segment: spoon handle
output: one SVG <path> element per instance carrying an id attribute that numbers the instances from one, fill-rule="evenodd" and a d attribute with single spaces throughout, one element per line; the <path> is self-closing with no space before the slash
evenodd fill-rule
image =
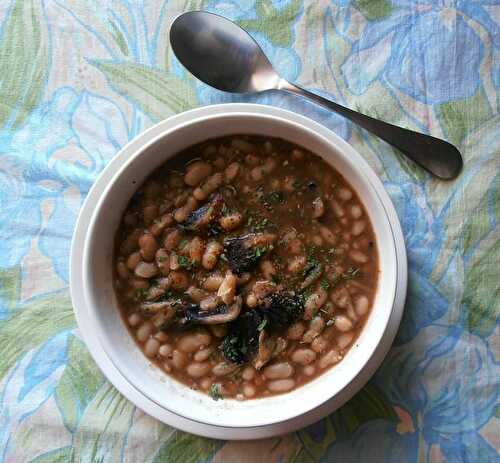
<path id="1" fill-rule="evenodd" d="M 441 139 L 399 127 L 365 115 L 347 108 L 286 81 L 280 80 L 278 89 L 305 97 L 343 116 L 397 148 L 409 158 L 428 171 L 441 179 L 452 179 L 458 176 L 463 166 L 462 156 L 455 146 Z"/>

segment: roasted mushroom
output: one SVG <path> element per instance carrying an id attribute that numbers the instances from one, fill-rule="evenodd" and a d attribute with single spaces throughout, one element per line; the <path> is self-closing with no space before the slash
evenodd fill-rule
<path id="1" fill-rule="evenodd" d="M 230 267 L 236 275 L 241 275 L 242 273 L 251 269 L 265 253 L 272 249 L 272 243 L 276 240 L 276 235 L 269 233 L 252 233 L 224 240 L 224 255 Z"/>
<path id="2" fill-rule="evenodd" d="M 240 313 L 242 305 L 242 300 L 241 296 L 237 296 L 231 305 L 222 304 L 210 311 L 203 311 L 198 305 L 192 304 L 185 311 L 180 321 L 181 324 L 202 324 L 206 325 L 227 323 L 236 319 Z"/>
<path id="3" fill-rule="evenodd" d="M 214 194 L 209 202 L 205 205 L 193 211 L 181 225 L 182 228 L 189 231 L 199 231 L 209 226 L 217 220 L 225 204 L 223 197 L 219 194 Z"/>

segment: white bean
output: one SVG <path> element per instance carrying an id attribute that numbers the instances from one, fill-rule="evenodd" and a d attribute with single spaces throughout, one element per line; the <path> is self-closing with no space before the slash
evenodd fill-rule
<path id="1" fill-rule="evenodd" d="M 184 178 L 185 183 L 190 186 L 194 186 L 198 185 L 201 181 L 207 177 L 212 173 L 212 169 L 211 165 L 205 162 L 201 161 L 197 161 L 189 165 L 187 169 L 187 172 Z"/>
<path id="2" fill-rule="evenodd" d="M 175 249 L 179 243 L 181 238 L 181 232 L 177 229 L 176 229 L 169 232 L 168 233 L 165 238 L 164 242 L 164 246 L 167 250 L 171 251 Z"/>
<path id="3" fill-rule="evenodd" d="M 160 345 L 159 341 L 154 338 L 149 338 L 146 342 L 144 346 L 144 352 L 146 356 L 151 358 L 157 355 Z"/>
<path id="4" fill-rule="evenodd" d="M 128 318 L 128 322 L 131 327 L 135 327 L 139 325 L 141 323 L 142 319 L 141 315 L 137 313 L 132 313 Z"/>
<path id="5" fill-rule="evenodd" d="M 171 288 L 178 291 L 187 289 L 189 282 L 187 275 L 182 271 L 177 271 L 172 271 L 168 276 L 169 281 L 170 281 Z"/>
<path id="6" fill-rule="evenodd" d="M 116 269 L 118 275 L 121 280 L 127 280 L 129 276 L 129 272 L 125 262 L 121 261 L 120 260 L 117 264 Z"/>
<path id="7" fill-rule="evenodd" d="M 356 312 L 358 316 L 362 316 L 366 314 L 368 310 L 369 306 L 369 301 L 366 295 L 360 295 L 355 299 L 354 303 Z"/>
<path id="8" fill-rule="evenodd" d="M 263 373 L 267 379 L 283 379 L 288 378 L 293 375 L 294 369 L 290 363 L 286 362 L 281 362 L 283 363 L 278 363 L 268 366 L 263 369 Z"/>
<path id="9" fill-rule="evenodd" d="M 305 306 L 304 319 L 308 320 L 312 319 L 317 312 L 327 300 L 328 294 L 323 288 L 319 288 L 307 298 L 305 302 Z"/>
<path id="10" fill-rule="evenodd" d="M 222 299 L 218 296 L 213 294 L 209 296 L 204 298 L 200 303 L 200 308 L 203 310 L 212 310 L 216 308 L 220 303 Z"/>
<path id="11" fill-rule="evenodd" d="M 161 331 L 158 331 L 154 336 L 155 340 L 156 339 L 161 343 L 163 343 L 167 341 L 168 340 L 168 336 L 165 332 Z"/>
<path id="12" fill-rule="evenodd" d="M 201 389 L 206 391 L 210 388 L 212 384 L 212 380 L 209 378 L 203 378 L 199 383 Z"/>
<path id="13" fill-rule="evenodd" d="M 150 233 L 144 233 L 139 239 L 140 252 L 142 256 L 145 261 L 150 262 L 155 258 L 156 251 L 158 250 L 158 245 L 154 236 Z"/>
<path id="14" fill-rule="evenodd" d="M 217 338 L 222 338 L 227 335 L 228 329 L 226 325 L 222 324 L 220 325 L 211 325 L 210 324 L 209 329 L 213 335 Z"/>
<path id="15" fill-rule="evenodd" d="M 321 237 L 329 244 L 331 245 L 335 245 L 337 241 L 336 237 L 331 230 L 330 230 L 325 226 L 321 225 L 319 228 Z"/>
<path id="16" fill-rule="evenodd" d="M 197 200 L 201 201 L 207 198 L 210 194 L 216 190 L 222 185 L 224 178 L 223 174 L 221 172 L 217 172 L 208 178 L 202 185 L 198 187 L 193 191 L 193 195 Z"/>
<path id="17" fill-rule="evenodd" d="M 347 333 L 343 333 L 337 337 L 336 341 L 338 346 L 342 349 L 346 348 L 352 341 L 354 336 L 353 333 L 349 332 Z"/>
<path id="18" fill-rule="evenodd" d="M 178 222 L 184 222 L 187 218 L 198 206 L 198 202 L 194 197 L 190 196 L 187 201 L 186 204 L 175 210 L 174 215 L 174 219 Z"/>
<path id="19" fill-rule="evenodd" d="M 253 308 L 257 306 L 258 302 L 257 298 L 254 293 L 249 293 L 247 296 L 246 301 L 246 305 L 251 308 Z"/>
<path id="20" fill-rule="evenodd" d="M 213 292 L 218 290 L 221 285 L 221 284 L 224 279 L 221 275 L 217 274 L 212 274 L 205 279 L 203 283 L 203 288 L 207 290 L 207 291 L 211 291 Z"/>
<path id="21" fill-rule="evenodd" d="M 346 316 L 341 314 L 342 315 L 337 315 L 335 318 L 335 326 L 338 330 L 342 332 L 346 332 L 352 330 L 353 326 L 353 324 L 351 320 Z"/>
<path id="22" fill-rule="evenodd" d="M 250 384 L 246 383 L 248 384 L 244 384 L 243 389 L 243 393 L 245 397 L 250 398 L 254 397 L 256 393 L 256 390 L 254 386 Z"/>
<path id="23" fill-rule="evenodd" d="M 365 230 L 366 226 L 366 222 L 364 221 L 357 221 L 353 224 L 351 232 L 355 236 L 359 236 Z"/>
<path id="24" fill-rule="evenodd" d="M 252 381 L 255 376 L 256 371 L 252 366 L 248 366 L 244 368 L 242 372 L 242 378 L 246 381 Z"/>
<path id="25" fill-rule="evenodd" d="M 129 256 L 126 262 L 126 266 L 131 270 L 134 270 L 141 260 L 141 255 L 139 251 L 136 251 L 129 255 Z"/>
<path id="26" fill-rule="evenodd" d="M 224 174 L 226 183 L 230 183 L 235 179 L 238 174 L 240 168 L 240 164 L 237 162 L 233 162 L 226 168 Z"/>
<path id="27" fill-rule="evenodd" d="M 153 223 L 149 230 L 153 236 L 158 237 L 162 233 L 165 228 L 173 224 L 174 223 L 174 219 L 172 213 L 168 213 L 163 215 Z"/>
<path id="28" fill-rule="evenodd" d="M 369 260 L 368 256 L 367 256 L 363 253 L 357 250 L 353 250 L 350 252 L 350 256 L 353 261 L 360 263 L 367 263 Z"/>
<path id="29" fill-rule="evenodd" d="M 238 367 L 238 365 L 228 363 L 224 362 L 219 363 L 213 367 L 212 372 L 215 376 L 225 376 L 230 374 L 234 372 Z"/>
<path id="30" fill-rule="evenodd" d="M 314 375 L 316 370 L 314 365 L 307 365 L 303 367 L 302 372 L 307 376 L 312 376 Z"/>
<path id="31" fill-rule="evenodd" d="M 142 278 L 146 278 L 147 279 L 155 276 L 158 272 L 158 268 L 155 263 L 145 262 L 140 261 L 136 267 L 134 271 L 135 275 Z"/>
<path id="32" fill-rule="evenodd" d="M 186 291 L 186 293 L 194 302 L 199 303 L 207 297 L 207 294 L 203 289 L 197 288 L 194 286 L 190 286 Z"/>
<path id="33" fill-rule="evenodd" d="M 195 378 L 200 378 L 205 375 L 209 373 L 211 366 L 209 362 L 205 362 L 201 363 L 196 362 L 188 365 L 186 371 L 189 376 Z"/>
<path id="34" fill-rule="evenodd" d="M 358 205 L 353 205 L 350 210 L 351 216 L 355 219 L 359 219 L 362 215 L 363 212 L 362 211 L 361 207 Z"/>
<path id="35" fill-rule="evenodd" d="M 340 218 L 344 216 L 345 212 L 341 205 L 336 201 L 334 200 L 331 201 L 331 206 L 334 213 L 338 218 Z"/>
<path id="36" fill-rule="evenodd" d="M 325 326 L 325 322 L 321 316 L 316 316 L 310 323 L 310 324 L 309 328 L 317 332 L 317 333 L 321 333 L 323 330 Z"/>
<path id="37" fill-rule="evenodd" d="M 341 199 L 345 201 L 351 200 L 353 195 L 351 191 L 345 188 L 339 188 L 337 191 L 337 196 Z"/>
<path id="38" fill-rule="evenodd" d="M 224 216 L 219 219 L 219 222 L 221 226 L 225 231 L 229 231 L 233 230 L 237 228 L 241 225 L 243 218 L 242 214 L 238 212 L 235 212 Z"/>
<path id="39" fill-rule="evenodd" d="M 191 262 L 199 264 L 202 260 L 204 254 L 205 248 L 205 244 L 203 240 L 199 237 L 194 237 L 189 244 L 189 255 Z"/>
<path id="40" fill-rule="evenodd" d="M 207 348 L 203 349 L 195 353 L 193 357 L 196 362 L 203 362 L 207 360 L 210 356 L 214 350 L 211 346 Z"/>
<path id="41" fill-rule="evenodd" d="M 302 365 L 307 365 L 315 361 L 316 357 L 316 353 L 313 350 L 305 348 L 299 348 L 292 353 L 291 358 L 295 363 L 298 363 Z"/>
<path id="42" fill-rule="evenodd" d="M 317 197 L 313 202 L 312 204 L 313 208 L 313 212 L 312 216 L 316 219 L 321 217 L 325 214 L 325 209 L 323 201 L 321 197 Z"/>
<path id="43" fill-rule="evenodd" d="M 150 321 L 146 321 L 141 325 L 139 327 L 136 333 L 136 337 L 139 342 L 144 342 L 150 337 L 154 330 L 154 326 Z"/>
<path id="44" fill-rule="evenodd" d="M 225 304 L 231 304 L 234 300 L 236 292 L 236 287 L 237 279 L 235 275 L 231 271 L 227 271 L 226 275 L 219 288 L 217 294 L 218 298 L 219 296 Z"/>
<path id="45" fill-rule="evenodd" d="M 208 332 L 196 332 L 194 333 L 186 334 L 179 339 L 177 345 L 180 350 L 184 352 L 189 353 L 194 352 L 200 349 L 201 347 L 206 346 L 210 343 L 211 337 Z"/>
<path id="46" fill-rule="evenodd" d="M 321 335 L 320 335 L 313 339 L 311 343 L 311 347 L 316 353 L 320 353 L 324 352 L 327 348 L 329 343 L 328 342 L 326 338 Z"/>
<path id="47" fill-rule="evenodd" d="M 159 354 L 164 357 L 167 357 L 172 354 L 173 350 L 173 347 L 169 344 L 163 344 L 159 349 Z"/>
<path id="48" fill-rule="evenodd" d="M 219 255 L 223 252 L 223 246 L 218 241 L 213 240 L 208 242 L 204 253 L 202 259 L 202 265 L 205 269 L 210 270 L 216 266 Z"/>
<path id="49" fill-rule="evenodd" d="M 322 357 L 319 360 L 318 364 L 321 369 L 322 367 L 322 369 L 337 363 L 342 359 L 342 357 L 339 352 L 335 349 L 332 349 Z"/>
<path id="50" fill-rule="evenodd" d="M 178 350 L 174 350 L 172 354 L 172 365 L 178 370 L 184 368 L 187 363 L 188 359 L 187 359 L 186 355 Z"/>
<path id="51" fill-rule="evenodd" d="M 285 392 L 289 391 L 294 388 L 295 384 L 295 380 L 293 379 L 279 379 L 272 381 L 268 382 L 267 387 L 269 391 L 274 392 Z"/>
<path id="52" fill-rule="evenodd" d="M 253 181 L 258 181 L 262 180 L 264 174 L 263 167 L 259 166 L 256 166 L 250 171 L 250 175 Z"/>

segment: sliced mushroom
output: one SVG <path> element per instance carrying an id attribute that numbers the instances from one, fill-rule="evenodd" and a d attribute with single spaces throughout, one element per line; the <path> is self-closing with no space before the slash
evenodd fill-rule
<path id="1" fill-rule="evenodd" d="M 256 356 L 253 361 L 253 364 L 256 369 L 259 370 L 270 361 L 275 350 L 276 346 L 276 338 L 271 337 L 267 334 L 265 330 L 262 330 L 259 335 L 258 347 L 258 351 Z"/>
<path id="2" fill-rule="evenodd" d="M 224 254 L 233 272 L 239 275 L 246 271 L 250 270 L 269 249 L 272 244 L 276 239 L 276 235 L 269 233 L 253 233 L 231 238 L 227 238 L 224 242 Z"/>
<path id="3" fill-rule="evenodd" d="M 302 291 L 312 284 L 320 277 L 323 272 L 323 265 L 319 263 L 311 263 L 306 268 L 304 272 L 305 278 L 303 282 L 300 287 Z"/>
<path id="4" fill-rule="evenodd" d="M 229 305 L 221 305 L 210 311 L 204 311 L 198 306 L 191 305 L 185 312 L 183 319 L 181 319 L 181 323 L 186 324 L 204 324 L 206 325 L 226 323 L 234 320 L 239 316 L 242 305 L 242 300 L 241 296 L 237 296 L 233 304 Z"/>
<path id="5" fill-rule="evenodd" d="M 224 204 L 224 198 L 219 194 L 214 194 L 210 202 L 189 214 L 189 215 L 182 225 L 184 229 L 192 231 L 198 231 L 206 227 L 216 220 L 219 216 Z"/>

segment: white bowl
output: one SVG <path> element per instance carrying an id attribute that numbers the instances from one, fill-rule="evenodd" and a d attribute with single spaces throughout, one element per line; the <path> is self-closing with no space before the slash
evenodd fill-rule
<path id="1" fill-rule="evenodd" d="M 193 432 L 214 437 L 235 438 L 249 438 L 286 432 L 311 422 L 340 406 L 366 382 L 381 362 L 391 343 L 400 320 L 406 287 L 406 257 L 401 229 L 393 207 L 379 180 L 360 156 L 346 143 L 317 123 L 284 110 L 258 105 L 239 104 L 214 106 L 196 109 L 162 122 L 134 140 L 121 151 L 100 176 L 89 195 L 80 215 L 72 245 L 71 268 L 71 292 L 79 325 L 91 352 L 105 374 L 126 396 L 140 407 L 171 425 Z M 122 214 L 129 200 L 138 187 L 153 170 L 183 149 L 210 138 L 241 133 L 280 137 L 300 145 L 321 156 L 343 175 L 359 195 L 370 217 L 375 232 L 379 255 L 380 276 L 373 308 L 361 334 L 342 362 L 313 381 L 287 394 L 261 399 L 244 401 L 228 400 L 215 401 L 206 395 L 192 390 L 171 378 L 149 362 L 134 342 L 120 316 L 112 283 L 113 240 Z"/>

